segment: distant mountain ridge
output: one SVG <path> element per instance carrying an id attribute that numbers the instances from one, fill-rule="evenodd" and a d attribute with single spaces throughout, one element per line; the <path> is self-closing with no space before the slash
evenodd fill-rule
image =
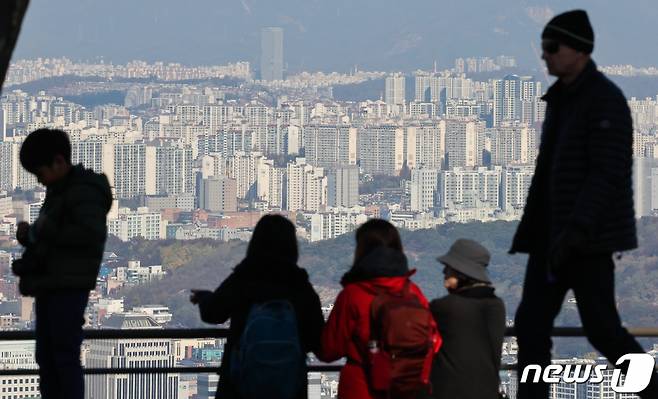
<path id="1" fill-rule="evenodd" d="M 419 68 L 430 69 L 436 59 L 441 67 L 450 66 L 454 58 L 461 56 L 493 56 L 502 54 L 515 55 L 524 66 L 534 68 L 539 64 L 530 42 L 538 43 L 542 26 L 553 14 L 576 6 L 589 10 L 597 35 L 596 58 L 602 64 L 632 63 L 639 66 L 658 65 L 658 55 L 652 46 L 658 9 L 651 0 L 620 1 L 616 0 L 582 0 L 577 3 L 567 0 L 476 0 L 466 1 L 444 0 L 416 0 L 410 3 L 391 0 L 225 0 L 192 0 L 188 2 L 169 0 L 56 0 L 32 0 L 14 58 L 45 56 L 67 56 L 77 59 L 91 59 L 101 56 L 110 61 L 119 62 L 135 59 L 172 61 L 188 64 L 214 64 L 247 59 L 258 66 L 260 28 L 267 26 L 282 26 L 285 32 L 285 60 L 291 73 L 302 69 L 347 71 L 355 65 L 362 69 L 410 71 Z"/>

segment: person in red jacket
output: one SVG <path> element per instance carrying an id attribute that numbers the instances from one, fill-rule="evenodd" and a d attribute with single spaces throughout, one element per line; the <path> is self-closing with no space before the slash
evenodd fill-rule
<path id="1" fill-rule="evenodd" d="M 342 278 L 341 284 L 344 288 L 338 295 L 321 336 L 320 360 L 330 363 L 346 356 L 347 360 L 340 374 L 338 393 L 339 399 L 361 399 L 378 398 L 369 387 L 365 366 L 365 358 L 368 352 L 368 342 L 370 338 L 370 321 L 371 303 L 379 291 L 400 292 L 408 283 L 408 289 L 416 296 L 423 307 L 429 308 L 428 301 L 419 288 L 409 278 L 416 270 L 409 270 L 397 229 L 386 221 L 379 219 L 372 219 L 361 226 L 356 232 L 356 247 L 353 266 Z M 433 353 L 437 352 L 441 344 L 441 339 L 433 324 Z"/>

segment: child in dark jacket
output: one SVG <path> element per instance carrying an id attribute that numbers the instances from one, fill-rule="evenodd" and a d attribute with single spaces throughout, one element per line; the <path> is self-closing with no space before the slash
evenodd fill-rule
<path id="1" fill-rule="evenodd" d="M 16 238 L 25 248 L 22 257 L 12 264 L 12 272 L 20 278 L 19 289 L 22 295 L 35 297 L 36 329 L 36 360 L 39 365 L 40 391 L 43 398 L 59 398 L 82 399 L 84 395 L 83 371 L 80 362 L 80 347 L 83 337 L 84 314 L 90 290 L 95 288 L 104 250 L 107 233 L 106 217 L 112 205 L 112 191 L 106 176 L 71 163 L 71 145 L 67 134 L 60 130 L 40 129 L 28 134 L 21 147 L 20 160 L 23 167 L 48 189 L 35 223 L 20 222 L 17 227 Z"/>
<path id="2" fill-rule="evenodd" d="M 209 323 L 221 324 L 231 319 L 229 334 L 225 347 L 220 368 L 220 379 L 216 397 L 227 398 L 242 398 L 236 382 L 232 380 L 230 362 L 243 334 L 249 313 L 253 305 L 275 300 L 285 300 L 291 303 L 295 311 L 301 347 L 304 353 L 312 352 L 317 353 L 320 342 L 320 336 L 324 322 L 320 301 L 310 282 L 306 271 L 297 266 L 298 252 L 294 225 L 282 216 L 276 215 L 266 215 L 257 223 L 247 250 L 247 256 L 222 283 L 214 292 L 206 291 L 193 291 L 191 301 L 199 306 L 202 320 Z M 297 394 L 297 398 L 307 398 L 306 382 Z"/>

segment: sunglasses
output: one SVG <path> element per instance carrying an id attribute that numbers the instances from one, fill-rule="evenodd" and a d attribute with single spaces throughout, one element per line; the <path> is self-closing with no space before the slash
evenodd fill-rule
<path id="1" fill-rule="evenodd" d="M 542 50 L 548 54 L 554 54 L 558 52 L 559 51 L 560 43 L 556 41 L 551 40 L 545 41 L 547 40 L 543 41 L 542 42 Z"/>

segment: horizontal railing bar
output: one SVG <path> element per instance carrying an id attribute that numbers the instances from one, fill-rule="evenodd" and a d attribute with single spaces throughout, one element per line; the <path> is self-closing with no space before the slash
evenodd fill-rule
<path id="1" fill-rule="evenodd" d="M 228 329 L 215 329 L 209 328 L 207 329 L 133 329 L 125 330 L 113 329 L 91 330 L 83 330 L 83 335 L 85 340 L 110 339 L 181 339 L 204 338 L 226 338 L 228 335 Z M 27 330 L 25 331 L 0 331 L 0 341 L 27 340 L 34 340 L 36 337 L 34 330 Z"/>
<path id="2" fill-rule="evenodd" d="M 133 367 L 131 368 L 84 368 L 83 373 L 87 375 L 103 375 L 110 374 L 114 375 L 129 374 L 194 374 L 215 373 L 219 373 L 219 367 L 161 367 L 157 368 L 139 367 Z M 0 371 L 0 376 L 25 376 L 38 375 L 38 369 L 25 369 L 11 370 L 5 369 Z M 306 372 L 339 372 L 342 366 L 340 365 L 309 365 Z"/>
<path id="3" fill-rule="evenodd" d="M 194 374 L 215 373 L 219 373 L 219 367 L 207 367 L 176 367 L 146 368 L 142 367 L 136 368 L 87 368 L 83 369 L 83 373 L 87 375 L 105 375 L 110 374 L 114 375 L 129 374 Z M 0 370 L 0 376 L 25 376 L 38 375 L 38 369 L 30 369 L 10 370 Z M 342 365 L 309 365 L 306 372 L 340 372 Z M 512 371 L 516 370 L 517 364 L 501 364 L 500 371 Z"/>
<path id="4" fill-rule="evenodd" d="M 116 329 L 88 330 L 83 330 L 84 338 L 88 340 L 105 339 L 180 339 L 203 338 L 227 338 L 229 329 L 205 328 L 207 329 L 140 329 L 120 330 Z M 35 340 L 35 333 L 32 329 L 25 331 L 0 331 L 0 341 L 29 340 Z M 551 334 L 554 337 L 584 337 L 585 333 L 583 327 L 555 327 Z M 658 337 L 658 328 L 652 327 L 631 327 L 627 329 L 632 336 L 639 337 Z M 505 334 L 508 337 L 516 335 L 514 327 L 507 327 Z"/>
<path id="5" fill-rule="evenodd" d="M 100 330 L 83 330 L 84 338 L 88 340 L 105 339 L 181 339 L 204 338 L 227 338 L 229 329 L 205 328 L 207 329 L 143 329 L 121 330 L 106 329 Z M 109 374 L 131 374 L 196 373 L 215 373 L 219 371 L 219 367 L 176 367 L 148 368 L 141 367 L 137 368 L 84 368 L 83 372 L 88 375 Z M 28 331 L 0 331 L 0 341 L 35 340 L 35 333 L 32 329 Z M 555 327 L 552 332 L 552 337 L 585 337 L 583 327 Z M 631 327 L 627 329 L 632 336 L 639 337 L 658 337 L 658 328 L 650 327 Z M 0 376 L 23 376 L 38 375 L 38 369 L 29 369 L 13 370 L 5 369 L 0 371 Z M 308 372 L 339 372 L 343 365 L 308 365 Z M 516 370 L 516 364 L 502 364 L 500 370 Z M 508 337 L 516 335 L 514 327 L 508 327 L 505 333 Z"/>

